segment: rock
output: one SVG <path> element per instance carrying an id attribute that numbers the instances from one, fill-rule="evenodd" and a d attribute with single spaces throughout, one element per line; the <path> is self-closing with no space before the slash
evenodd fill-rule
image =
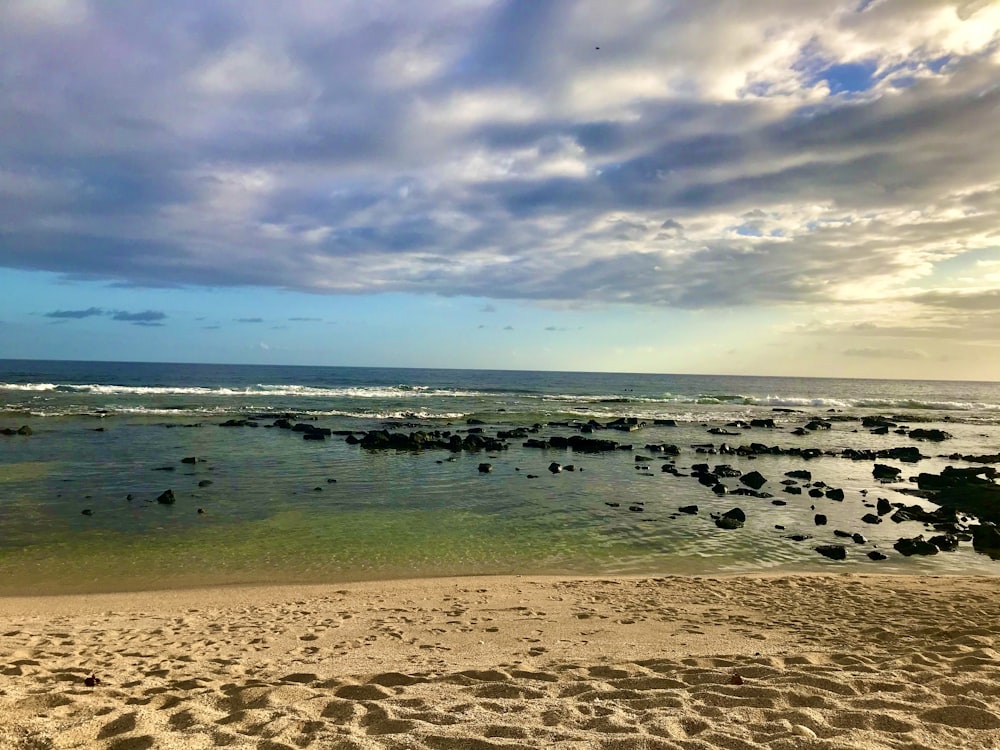
<path id="1" fill-rule="evenodd" d="M 867 428 L 876 427 L 897 427 L 896 423 L 882 416 L 875 415 L 875 416 L 864 416 L 861 421 L 863 426 Z"/>
<path id="2" fill-rule="evenodd" d="M 814 518 L 814 522 L 816 526 L 826 525 L 828 520 L 824 514 L 815 514 Z"/>
<path id="3" fill-rule="evenodd" d="M 934 555 L 938 554 L 938 547 L 926 540 L 921 535 L 913 538 L 901 538 L 892 546 L 904 556 L 921 555 Z"/>
<path id="4" fill-rule="evenodd" d="M 828 499 L 839 502 L 844 500 L 845 496 L 843 489 L 835 488 L 831 488 L 826 491 L 825 495 Z"/>
<path id="5" fill-rule="evenodd" d="M 198 482 L 198 487 L 204 488 L 213 484 L 212 480 L 205 479 L 207 480 L 202 480 Z"/>
<path id="6" fill-rule="evenodd" d="M 882 518 L 875 514 L 868 513 L 861 517 L 862 522 L 870 524 L 879 524 L 882 522 Z"/>
<path id="7" fill-rule="evenodd" d="M 875 463 L 872 472 L 874 478 L 883 481 L 894 481 L 899 478 L 901 471 L 899 468 L 878 463 Z"/>
<path id="8" fill-rule="evenodd" d="M 783 491 L 790 494 L 798 495 L 802 495 L 802 488 L 795 486 L 785 486 Z"/>
<path id="9" fill-rule="evenodd" d="M 785 537 L 786 538 L 798 542 L 804 541 L 812 538 L 812 536 L 807 534 L 793 534 Z"/>
<path id="10" fill-rule="evenodd" d="M 959 540 L 952 534 L 944 534 L 931 537 L 928 541 L 943 552 L 950 552 L 956 550 L 959 545 Z"/>
<path id="11" fill-rule="evenodd" d="M 952 438 L 952 435 L 942 430 L 936 429 L 915 429 L 910 431 L 909 436 L 914 439 L 938 442 Z"/>
<path id="12" fill-rule="evenodd" d="M 973 539 L 972 540 L 974 550 L 980 553 L 989 555 L 992 559 L 1000 560 L 1000 528 L 992 523 L 985 523 L 971 527 Z"/>
<path id="13" fill-rule="evenodd" d="M 793 470 L 785 473 L 785 476 L 796 479 L 800 479 L 808 481 L 811 481 L 812 477 L 811 472 L 807 470 Z"/>
<path id="14" fill-rule="evenodd" d="M 628 508 L 629 511 L 634 512 L 644 512 L 645 508 L 639 505 L 630 505 Z"/>
<path id="15" fill-rule="evenodd" d="M 562 466 L 556 462 L 552 462 L 548 467 L 549 471 L 554 474 L 562 472 Z"/>
<path id="16" fill-rule="evenodd" d="M 743 474 L 741 471 L 727 464 L 723 464 L 721 465 L 717 465 L 713 468 L 712 473 L 719 477 L 725 477 L 734 478 L 739 477 Z"/>
<path id="17" fill-rule="evenodd" d="M 186 464 L 192 464 L 201 463 L 205 461 L 205 459 L 201 459 L 197 457 L 186 457 L 181 459 L 181 463 Z"/>
<path id="18" fill-rule="evenodd" d="M 817 488 L 811 488 L 808 493 L 810 497 L 817 498 L 822 498 L 824 495 L 824 490 Z"/>
<path id="19" fill-rule="evenodd" d="M 725 495 L 729 493 L 728 487 L 724 484 L 720 483 L 716 483 L 712 488 L 713 492 L 717 495 Z"/>
<path id="20" fill-rule="evenodd" d="M 490 463 L 480 463 L 478 466 L 478 473 L 489 473 L 493 471 L 493 465 Z"/>
<path id="21" fill-rule="evenodd" d="M 850 532 L 838 529 L 835 529 L 833 532 L 836 537 L 843 538 L 851 538 L 852 534 Z"/>
<path id="22" fill-rule="evenodd" d="M 740 508 L 736 507 L 727 511 L 720 517 L 715 520 L 716 526 L 722 529 L 731 530 L 738 529 L 743 527 L 746 519 L 745 513 Z"/>
<path id="23" fill-rule="evenodd" d="M 893 507 L 887 498 L 878 498 L 876 508 L 879 516 L 885 515 L 891 512 Z"/>
<path id="24" fill-rule="evenodd" d="M 740 477 L 740 482 L 758 491 L 767 481 L 767 479 L 757 471 L 752 471 Z"/>
<path id="25" fill-rule="evenodd" d="M 24 436 L 29 436 L 33 434 L 33 430 L 28 425 L 24 425 L 17 429 L 17 435 Z"/>
<path id="26" fill-rule="evenodd" d="M 174 504 L 176 500 L 175 496 L 171 489 L 167 489 L 157 497 L 156 502 L 162 504 Z"/>
<path id="27" fill-rule="evenodd" d="M 820 545 L 814 548 L 816 552 L 817 552 L 825 557 L 836 560 L 842 560 L 846 559 L 847 553 L 846 548 L 842 545 L 830 544 L 832 545 Z"/>
<path id="28" fill-rule="evenodd" d="M 87 508 L 87 509 L 82 509 L 81 514 L 87 516 L 92 516 L 94 512 L 92 509 Z"/>
<path id="29" fill-rule="evenodd" d="M 691 505 L 689 506 L 683 506 L 678 509 L 680 513 L 689 514 L 693 515 L 699 513 L 699 507 L 696 505 Z"/>
<path id="30" fill-rule="evenodd" d="M 750 426 L 756 428 L 775 428 L 775 421 L 771 418 L 764 418 L 762 419 L 751 419 Z"/>
<path id="31" fill-rule="evenodd" d="M 887 559 L 887 555 L 884 554 L 878 551 L 873 550 L 867 553 L 868 558 L 874 561 L 881 561 Z"/>
<path id="32" fill-rule="evenodd" d="M 868 540 L 861 533 L 855 533 L 851 535 L 852 540 L 857 544 L 866 544 Z"/>
<path id="33" fill-rule="evenodd" d="M 816 419 L 812 419 L 809 423 L 805 425 L 805 430 L 814 431 L 822 429 L 824 430 L 828 430 L 832 428 L 832 424 L 827 421 Z"/>
<path id="34" fill-rule="evenodd" d="M 932 500 L 943 507 L 948 506 L 964 513 L 975 515 L 982 521 L 1000 523 L 1000 486 L 995 481 L 1000 474 L 997 469 L 990 467 L 955 468 L 948 466 L 938 475 L 923 473 L 919 474 L 917 480 L 918 488 L 933 495 Z"/>

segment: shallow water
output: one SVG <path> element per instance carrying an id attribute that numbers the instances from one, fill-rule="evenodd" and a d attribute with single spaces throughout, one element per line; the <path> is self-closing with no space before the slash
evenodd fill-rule
<path id="1" fill-rule="evenodd" d="M 278 428 L 220 428 L 222 420 L 262 410 L 258 396 L 236 396 L 238 380 L 194 386 L 189 370 L 180 384 L 132 373 L 128 383 L 74 391 L 23 366 L 23 376 L 64 390 L 31 391 L 27 382 L 3 391 L 8 406 L 0 412 L 0 429 L 30 423 L 34 435 L 3 437 L 0 449 L 0 592 L 90 591 L 254 582 L 328 581 L 464 574 L 525 573 L 612 574 L 726 573 L 783 570 L 827 570 L 996 574 L 1000 565 L 963 544 L 959 551 L 928 558 L 903 558 L 890 548 L 896 539 L 926 531 L 919 523 L 867 525 L 859 520 L 878 496 L 910 504 L 918 501 L 897 491 L 912 482 L 881 486 L 872 479 L 872 463 L 825 456 L 807 462 L 790 456 L 735 457 L 697 454 L 692 445 L 724 441 L 838 450 L 916 444 L 905 435 L 872 436 L 855 419 L 798 438 L 788 431 L 826 409 L 776 413 L 752 393 L 761 379 L 723 379 L 716 391 L 743 390 L 745 395 L 700 404 L 713 381 L 703 377 L 682 407 L 635 400 L 637 382 L 649 393 L 653 377 L 532 373 L 500 391 L 496 373 L 485 373 L 478 389 L 470 372 L 436 383 L 426 371 L 390 371 L 409 388 L 373 397 L 384 383 L 336 382 L 326 388 L 365 391 L 332 408 L 314 393 L 322 376 L 311 372 L 306 397 L 286 383 L 283 396 L 266 395 L 269 411 L 323 412 L 316 424 L 338 430 L 364 430 L 383 426 L 382 417 L 345 415 L 376 399 L 375 411 L 414 413 L 421 408 L 463 417 L 407 418 L 407 429 L 467 430 L 467 414 L 483 419 L 485 434 L 534 421 L 661 415 L 687 409 L 696 419 L 624 433 L 605 429 L 592 436 L 633 444 L 633 450 L 593 454 L 525 448 L 517 438 L 495 454 L 371 451 L 347 444 L 340 435 L 318 443 Z M 955 437 L 943 444 L 919 443 L 923 454 L 997 453 L 997 412 L 956 408 L 955 403 L 989 404 L 995 385 L 911 385 L 864 380 L 880 399 L 911 403 L 914 391 L 954 399 L 948 409 L 921 408 L 919 427 L 943 427 Z M 645 444 L 674 443 L 683 449 L 675 464 L 684 474 L 693 463 L 730 464 L 743 471 L 758 470 L 771 481 L 763 488 L 788 504 L 779 508 L 766 499 L 717 495 L 691 478 L 661 473 L 662 458 L 644 449 Z M 781 493 L 783 473 L 800 467 L 847 494 L 843 503 Z M 863 400 L 864 386 L 854 381 L 796 381 L 787 387 L 821 402 Z M 722 438 L 707 434 L 707 426 L 723 424 L 734 416 L 774 418 L 779 426 Z M 817 543 L 841 543 L 833 529 L 864 533 L 870 543 L 849 546 L 847 562 L 831 562 L 812 551 Z M 745 529 L 720 531 L 708 516 L 736 506 L 748 513 Z M 903 467 L 905 477 L 965 462 L 935 457 Z M 198 387 L 204 394 L 184 393 L 188 406 L 160 415 L 167 392 Z M 579 434 L 574 428 L 552 424 L 533 437 Z M 877 564 L 863 556 L 875 545 L 891 557 Z M 178 497 L 174 506 L 154 502 L 169 487 Z M 551 461 L 575 465 L 579 471 L 548 472 Z M 694 504 L 700 507 L 698 516 L 676 515 L 677 507 Z M 813 534 L 807 543 L 785 539 L 792 531 Z M 155 392 L 129 392 L 123 407 L 121 389 L 155 388 Z M 828 526 L 814 526 L 814 512 L 827 514 Z M 849 406 L 854 417 L 881 410 Z M 587 402 L 573 390 L 604 395 Z M 488 475 L 477 471 L 483 461 L 494 465 Z M 650 456 L 649 466 L 635 463 L 635 455 Z M 192 465 L 180 461 L 190 455 L 204 460 Z M 849 384 L 849 394 L 831 384 Z"/>

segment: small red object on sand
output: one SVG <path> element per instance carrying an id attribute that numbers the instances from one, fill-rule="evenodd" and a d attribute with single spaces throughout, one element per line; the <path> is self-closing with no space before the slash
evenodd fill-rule
<path id="1" fill-rule="evenodd" d="M 94 687 L 101 682 L 99 678 L 92 674 L 92 675 L 85 678 L 84 683 L 87 687 Z"/>
<path id="2" fill-rule="evenodd" d="M 730 683 L 733 685 L 743 685 L 744 681 L 742 677 L 737 673 L 733 673 Z"/>

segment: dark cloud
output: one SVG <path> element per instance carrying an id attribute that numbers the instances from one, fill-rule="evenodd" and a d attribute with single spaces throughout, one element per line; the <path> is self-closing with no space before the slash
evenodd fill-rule
<path id="1" fill-rule="evenodd" d="M 241 323 L 254 324 L 258 324 L 264 322 L 262 318 L 258 317 L 251 317 L 247 318 L 241 318 L 235 319 L 235 322 Z"/>
<path id="2" fill-rule="evenodd" d="M 104 314 L 104 310 L 96 307 L 92 307 L 84 310 L 58 310 L 45 313 L 45 317 L 63 319 L 80 319 L 89 317 L 100 316 Z"/>
<path id="3" fill-rule="evenodd" d="M 132 313 L 125 311 L 114 311 L 111 315 L 112 320 L 150 325 L 167 318 L 166 314 L 159 311 L 147 310 L 145 311 Z"/>
<path id="4" fill-rule="evenodd" d="M 766 304 L 836 304 L 888 288 L 935 315 L 929 329 L 996 310 L 995 290 L 911 292 L 908 285 L 950 259 L 995 245 L 1000 216 L 1000 139 L 996 138 L 1000 37 L 964 33 L 996 21 L 986 3 L 871 3 L 862 14 L 845 7 L 780 0 L 751 8 L 720 2 L 681 4 L 576 2 L 404 5 L 387 12 L 345 4 L 180 2 L 156 6 L 79 5 L 76 18 L 14 3 L 0 9 L 0 265 L 134 287 L 263 286 L 323 293 L 391 292 L 697 308 Z M 46 313 L 55 320 L 102 315 L 93 309 Z M 161 319 L 115 318 L 139 324 Z"/>
<path id="5" fill-rule="evenodd" d="M 294 322 L 322 322 L 322 318 L 312 317 L 292 317 L 287 320 Z"/>

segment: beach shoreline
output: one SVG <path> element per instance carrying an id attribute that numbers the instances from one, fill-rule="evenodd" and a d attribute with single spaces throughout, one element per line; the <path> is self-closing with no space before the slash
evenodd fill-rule
<path id="1" fill-rule="evenodd" d="M 1000 740 L 1000 653 L 1000 577 L 778 573 L 770 575 L 628 577 L 492 576 L 375 581 L 325 585 L 236 586 L 106 594 L 0 598 L 3 674 L 0 707 L 9 719 L 0 730 L 0 746 L 26 750 L 44 747 L 156 748 L 259 747 L 443 747 L 814 748 L 946 747 L 995 748 Z"/>

